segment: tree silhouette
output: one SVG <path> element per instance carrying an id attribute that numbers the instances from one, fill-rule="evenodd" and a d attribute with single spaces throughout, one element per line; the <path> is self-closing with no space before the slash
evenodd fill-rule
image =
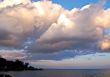
<path id="1" fill-rule="evenodd" d="M 18 71 L 31 70 L 42 70 L 40 67 L 40 69 L 30 66 L 29 63 L 25 63 L 17 59 L 18 60 L 13 61 L 9 61 L 5 59 L 0 57 L 0 71 Z"/>

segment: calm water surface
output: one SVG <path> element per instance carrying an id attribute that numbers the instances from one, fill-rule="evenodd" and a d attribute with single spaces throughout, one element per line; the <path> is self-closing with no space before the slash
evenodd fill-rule
<path id="1" fill-rule="evenodd" d="M 7 72 L 4 74 L 8 74 L 12 76 L 13 77 L 110 77 L 110 70 L 46 70 L 42 71 L 32 71 L 18 72 Z M 2 73 L 1 71 L 0 73 Z"/>

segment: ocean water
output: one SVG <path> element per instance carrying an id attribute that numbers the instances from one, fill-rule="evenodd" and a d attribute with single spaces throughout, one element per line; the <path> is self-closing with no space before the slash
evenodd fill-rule
<path id="1" fill-rule="evenodd" d="M 13 77 L 110 77 L 110 70 L 45 70 L 41 71 L 31 71 L 17 72 L 0 72 L 0 74 L 3 73 L 1 74 L 5 73 L 3 74 L 8 74 L 12 76 Z"/>

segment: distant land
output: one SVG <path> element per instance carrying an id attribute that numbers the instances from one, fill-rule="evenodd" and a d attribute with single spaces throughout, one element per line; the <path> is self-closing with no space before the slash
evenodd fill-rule
<path id="1" fill-rule="evenodd" d="M 2 74 L 0 74 L 0 77 L 11 77 L 13 76 Z"/>
<path id="2" fill-rule="evenodd" d="M 28 64 L 30 63 L 26 63 L 19 60 L 18 59 L 14 61 L 7 60 L 4 58 L 0 57 L 0 71 L 22 71 L 35 70 L 44 70 L 41 68 L 36 68 L 30 65 Z"/>

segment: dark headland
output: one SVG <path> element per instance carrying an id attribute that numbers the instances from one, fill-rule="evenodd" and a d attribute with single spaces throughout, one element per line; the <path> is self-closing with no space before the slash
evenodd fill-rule
<path id="1" fill-rule="evenodd" d="M 13 76 L 2 74 L 0 74 L 0 77 L 11 77 Z"/>
<path id="2" fill-rule="evenodd" d="M 26 63 L 19 60 L 11 61 L 5 59 L 0 57 L 0 71 L 32 71 L 36 70 L 34 71 L 40 70 L 44 70 L 41 68 L 36 68 L 30 65 L 28 64 L 30 63 Z"/>

